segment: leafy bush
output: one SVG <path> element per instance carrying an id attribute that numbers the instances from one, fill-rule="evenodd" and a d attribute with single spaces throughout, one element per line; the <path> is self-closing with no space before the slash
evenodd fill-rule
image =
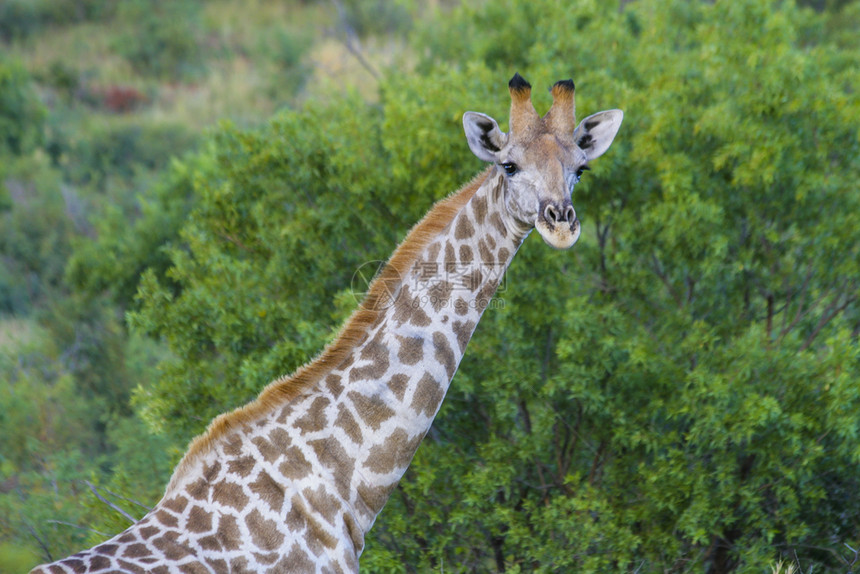
<path id="1" fill-rule="evenodd" d="M 140 73 L 164 79 L 182 79 L 193 77 L 201 64 L 202 52 L 198 43 L 200 31 L 198 17 L 199 3 L 188 0 L 128 0 L 119 4 L 117 10 L 117 20 L 123 31 L 114 41 L 114 49 L 120 54 Z"/>
<path id="2" fill-rule="evenodd" d="M 37 146 L 42 141 L 42 130 L 45 117 L 45 110 L 37 98 L 32 86 L 29 74 L 19 62 L 0 55 L 0 158 L 7 154 L 20 155 L 27 153 Z M 0 178 L 4 174 L 0 168 Z"/>
<path id="3" fill-rule="evenodd" d="M 110 18 L 114 12 L 117 3 L 110 0 L 4 0 L 0 5 L 0 39 L 7 42 L 26 38 L 38 32 L 51 25 L 63 25 L 71 23 L 86 21 L 97 21 Z"/>
<path id="4" fill-rule="evenodd" d="M 131 181 L 140 169 L 157 170 L 168 166 L 171 158 L 176 154 L 188 151 L 196 141 L 197 136 L 186 126 L 176 123 L 153 122 L 144 124 L 133 118 L 116 117 L 96 120 L 82 128 L 83 136 L 73 136 L 56 129 L 52 139 L 54 151 L 68 181 L 75 184 L 91 186 L 97 190 L 105 190 L 109 182 L 119 180 Z"/>

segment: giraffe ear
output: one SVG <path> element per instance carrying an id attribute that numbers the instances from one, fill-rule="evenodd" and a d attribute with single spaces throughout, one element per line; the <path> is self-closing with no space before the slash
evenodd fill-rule
<path id="1" fill-rule="evenodd" d="M 507 142 L 507 135 L 500 130 L 497 123 L 492 117 L 476 112 L 465 112 L 463 119 L 464 129 L 469 146 L 474 154 L 484 162 L 498 162 L 498 153 Z"/>
<path id="2" fill-rule="evenodd" d="M 619 129 L 624 115 L 621 110 L 614 109 L 600 112 L 587 117 L 578 125 L 574 132 L 574 141 L 586 154 L 589 161 L 600 156 L 608 149 Z"/>

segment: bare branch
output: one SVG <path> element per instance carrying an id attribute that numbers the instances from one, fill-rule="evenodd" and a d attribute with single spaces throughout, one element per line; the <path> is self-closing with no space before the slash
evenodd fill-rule
<path id="1" fill-rule="evenodd" d="M 47 562 L 53 562 L 54 560 L 46 544 L 31 525 L 24 519 L 24 524 L 25 524 L 30 534 L 37 542 L 42 549 L 44 553 L 47 558 Z"/>
<path id="2" fill-rule="evenodd" d="M 109 534 L 91 528 L 85 527 L 68 522 L 57 520 L 47 520 L 46 522 L 50 523 L 63 525 L 90 532 L 103 536 L 109 536 Z"/>
<path id="3" fill-rule="evenodd" d="M 852 303 L 856 300 L 856 296 L 854 297 L 846 297 L 845 301 L 840 305 L 835 305 L 839 301 L 839 297 L 825 309 L 818 323 L 811 334 L 807 338 L 801 346 L 800 351 L 806 350 L 813 342 L 823 328 L 835 317 L 844 310 Z"/>
<path id="4" fill-rule="evenodd" d="M 680 296 L 676 292 L 664 270 L 661 263 L 655 254 L 651 252 L 652 268 L 654 272 L 662 281 L 666 287 L 669 293 L 680 309 L 684 307 L 684 303 Z"/>
<path id="5" fill-rule="evenodd" d="M 119 513 L 133 524 L 137 523 L 137 520 L 121 508 L 115 504 L 105 498 L 101 495 L 93 484 L 88 481 L 84 481 L 89 487 L 94 494 L 99 500 L 107 505 L 115 511 Z"/>
<path id="6" fill-rule="evenodd" d="M 148 512 L 152 510 L 152 508 L 138 501 L 118 494 L 104 487 L 103 490 L 112 496 L 126 501 L 139 506 L 144 509 Z"/>
<path id="7" fill-rule="evenodd" d="M 379 73 L 363 55 L 357 33 L 349 23 L 343 3 L 339 0 L 331 0 L 337 11 L 340 23 L 345 35 L 343 42 L 348 51 L 356 58 L 361 65 L 375 80 L 379 81 L 382 77 Z"/>

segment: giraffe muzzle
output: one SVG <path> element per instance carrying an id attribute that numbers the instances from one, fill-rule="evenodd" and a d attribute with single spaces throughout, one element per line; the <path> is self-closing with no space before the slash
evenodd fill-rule
<path id="1" fill-rule="evenodd" d="M 568 200 L 561 203 L 550 201 L 542 202 L 538 217 L 535 223 L 535 227 L 546 243 L 552 247 L 559 249 L 568 249 L 576 242 L 580 234 L 580 223 L 571 202 Z"/>

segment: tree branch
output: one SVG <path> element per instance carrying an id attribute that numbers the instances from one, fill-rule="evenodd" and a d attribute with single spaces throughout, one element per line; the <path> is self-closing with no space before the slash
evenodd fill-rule
<path id="1" fill-rule="evenodd" d="M 822 329 L 834 318 L 856 300 L 856 297 L 847 297 L 842 305 L 835 306 L 839 299 L 839 297 L 830 305 L 825 310 L 815 328 L 800 347 L 800 351 L 805 351 L 813 342 Z"/>
<path id="2" fill-rule="evenodd" d="M 53 558 L 46 544 L 31 525 L 24 519 L 24 524 L 25 524 L 30 534 L 37 542 L 42 549 L 45 554 L 47 558 L 47 562 L 54 562 Z"/>
<path id="3" fill-rule="evenodd" d="M 345 33 L 345 37 L 343 42 L 348 51 L 356 58 L 361 65 L 375 80 L 379 81 L 382 77 L 379 73 L 364 56 L 360 46 L 357 33 L 349 23 L 343 3 L 339 0 L 332 0 L 338 14 L 340 25 Z"/>
<path id="4" fill-rule="evenodd" d="M 49 523 L 64 525 L 94 533 L 103 536 L 109 536 L 109 534 L 91 528 L 85 527 L 68 522 L 57 520 L 47 520 L 48 524 Z"/>
<path id="5" fill-rule="evenodd" d="M 89 487 L 94 494 L 99 500 L 107 505 L 112 509 L 120 514 L 128 520 L 133 524 L 137 523 L 137 520 L 121 508 L 115 504 L 105 498 L 101 495 L 93 484 L 88 481 L 84 481 Z"/>

